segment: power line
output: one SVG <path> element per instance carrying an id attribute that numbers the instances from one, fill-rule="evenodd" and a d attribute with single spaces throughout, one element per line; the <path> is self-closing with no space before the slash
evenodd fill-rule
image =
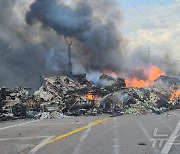
<path id="1" fill-rule="evenodd" d="M 157 16 L 165 22 L 164 17 L 163 19 L 161 16 L 157 11 L 149 0 L 146 0 L 150 6 Z M 172 27 L 168 25 L 170 24 L 164 23 L 167 25 L 165 26 Z"/>
<path id="2" fill-rule="evenodd" d="M 175 9 L 173 13 L 176 13 L 173 15 L 177 16 L 175 18 L 175 20 L 179 19 L 179 11 L 178 13 Z M 177 6 L 180 6 L 180 5 L 177 4 L 180 4 L 180 3 L 176 2 L 175 5 L 176 3 L 177 8 L 180 8 Z M 169 0 L 166 1 L 171 2 Z M 171 12 L 172 12 L 172 11 L 171 10 Z"/>
<path id="3" fill-rule="evenodd" d="M 164 33 L 164 31 L 163 31 L 153 24 L 142 12 L 142 10 L 141 12 L 139 8 L 138 10 L 138 7 L 130 0 L 129 1 L 140 14 L 150 23 L 153 27 L 159 31 L 159 32 Z M 170 39 L 169 43 L 172 45 L 173 45 L 172 41 Z"/>
<path id="4" fill-rule="evenodd" d="M 158 26 L 157 28 L 145 15 L 138 9 L 138 7 L 130 0 L 129 1 L 135 8 L 148 22 L 156 29 L 159 30 Z"/>
<path id="5" fill-rule="evenodd" d="M 165 14 L 169 17 L 167 18 L 171 19 L 174 24 L 177 24 L 172 16 L 166 11 Z M 160 5 L 163 5 L 161 1 L 159 0 L 157 0 Z"/>
<path id="6" fill-rule="evenodd" d="M 129 1 L 134 7 L 146 20 L 155 28 L 160 32 L 163 33 L 165 32 L 162 30 L 150 21 L 143 13 L 139 8 L 138 10 L 138 7 L 134 4 L 136 3 L 134 3 L 130 0 Z"/>

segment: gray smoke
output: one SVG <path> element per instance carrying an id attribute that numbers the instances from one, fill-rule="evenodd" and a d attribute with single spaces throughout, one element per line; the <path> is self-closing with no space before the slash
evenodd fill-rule
<path id="1" fill-rule="evenodd" d="M 26 2 L 23 0 L 4 0 L 0 2 L 0 55 L 1 53 L 0 62 L 0 86 L 6 86 L 10 87 L 19 86 L 25 86 L 35 88 L 40 84 L 39 76 L 44 75 L 46 76 L 51 74 L 54 75 L 58 74 L 64 71 L 64 69 L 67 65 L 65 60 L 63 61 L 57 57 L 61 57 L 65 59 L 67 55 L 65 43 L 60 40 L 65 40 L 57 37 L 56 34 L 48 31 L 43 31 L 42 29 L 38 30 L 39 26 L 30 27 L 26 24 L 25 19 L 25 15 L 30 4 L 29 3 L 30 1 Z M 54 70 L 54 65 L 50 63 L 50 58 L 54 62 L 55 60 L 56 64 L 55 64 L 60 70 Z"/>
<path id="2" fill-rule="evenodd" d="M 0 52 L 1 56 L 0 61 L 0 86 L 26 86 L 35 88 L 40 84 L 39 76 L 44 75 L 44 76 L 59 75 L 67 72 L 68 54 L 67 55 L 68 43 L 71 39 L 73 42 L 72 50 L 73 72 L 77 73 L 97 71 L 104 68 L 108 68 L 114 70 L 120 70 L 120 66 L 122 57 L 121 50 L 123 46 L 123 41 L 120 33 L 116 25 L 120 23 L 121 19 L 120 12 L 116 4 L 116 0 L 102 0 L 98 1 L 94 0 L 74 0 L 69 3 L 62 0 L 30 0 L 26 1 L 22 0 L 1 0 L 0 5 Z"/>
<path id="3" fill-rule="evenodd" d="M 149 55 L 148 54 L 147 50 L 147 46 L 141 46 L 130 53 L 126 53 L 123 60 L 124 62 L 122 68 L 121 66 L 121 71 L 119 74 L 121 77 L 128 78 L 134 77 L 135 78 L 138 80 L 147 80 L 148 78 L 148 74 L 146 73 L 149 67 L 150 67 L 153 65 L 154 65 L 158 66 L 160 70 L 166 73 L 166 75 L 180 77 L 180 65 L 179 61 L 175 60 L 172 58 L 172 54 L 169 51 L 164 53 L 160 55 L 158 55 L 155 52 Z M 160 49 L 159 51 L 161 51 Z"/>
<path id="4" fill-rule="evenodd" d="M 26 15 L 26 20 L 29 25 L 40 23 L 44 29 L 51 29 L 55 31 L 58 35 L 70 38 L 74 40 L 74 46 L 76 53 L 79 57 L 79 59 L 84 67 L 88 70 L 98 70 L 104 67 L 114 68 L 118 68 L 121 61 L 121 47 L 120 49 L 121 41 L 121 36 L 116 27 L 114 20 L 120 18 L 111 16 L 107 17 L 105 22 L 102 20 L 104 16 L 108 16 L 109 12 L 111 12 L 115 7 L 115 2 L 112 3 L 108 0 L 101 0 L 102 6 L 97 9 L 102 9 L 105 4 L 109 2 L 110 6 L 106 6 L 110 9 L 105 14 L 101 14 L 101 16 L 95 14 L 98 12 L 96 11 L 98 2 L 94 3 L 89 1 L 78 1 L 73 3 L 73 7 L 64 4 L 63 1 L 49 0 L 36 0 L 30 7 L 30 11 Z"/>
<path id="5" fill-rule="evenodd" d="M 121 14 L 115 0 L 70 0 L 68 4 L 66 0 L 30 0 L 26 1 L 22 0 L 1 0 L 0 3 L 0 80 L 0 86 L 8 86 L 12 87 L 17 86 L 24 86 L 31 87 L 35 89 L 40 83 L 39 77 L 43 75 L 46 76 L 59 75 L 67 72 L 68 56 L 68 41 L 73 41 L 72 51 L 73 71 L 75 73 L 81 73 L 94 74 L 91 72 L 97 72 L 98 75 L 100 70 L 106 68 L 117 72 L 121 74 L 130 74 L 135 66 L 141 64 L 145 64 L 147 60 L 142 54 L 128 55 L 125 46 L 126 42 L 122 37 L 120 32 Z M 164 67 L 170 69 L 173 64 L 165 63 Z M 159 59 L 154 59 L 154 61 L 160 63 Z"/>
<path id="6" fill-rule="evenodd" d="M 55 0 L 37 0 L 30 6 L 30 10 L 31 11 L 27 12 L 26 19 L 27 23 L 31 25 L 36 22 L 41 22 L 43 27 L 49 29 L 47 28 L 52 28 L 53 30 L 57 32 L 58 35 L 62 35 L 66 37 L 74 37 L 79 40 L 83 40 L 86 39 L 84 35 L 85 32 L 90 30 L 92 26 L 91 20 L 92 16 L 92 8 L 85 3 L 79 3 L 76 9 L 71 9 L 70 7 L 66 6 L 62 3 L 58 4 Z"/>

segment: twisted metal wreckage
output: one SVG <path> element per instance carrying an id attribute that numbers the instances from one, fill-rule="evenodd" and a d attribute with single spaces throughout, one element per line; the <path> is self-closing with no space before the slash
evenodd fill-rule
<path id="1" fill-rule="evenodd" d="M 86 79 L 86 74 L 81 74 L 79 75 L 66 75 L 50 77 L 42 77 L 42 86 L 30 96 L 30 88 L 23 88 L 19 87 L 12 89 L 2 87 L 0 91 L 1 96 L 0 109 L 0 119 L 2 120 L 22 118 L 33 118 L 48 117 L 52 118 L 58 115 L 71 115 L 75 116 L 82 115 L 95 115 L 103 113 L 118 114 L 122 113 L 131 114 L 144 114 L 150 112 L 160 113 L 171 109 L 180 108 L 180 98 L 178 94 L 176 95 L 175 91 L 178 91 L 180 87 L 180 78 L 162 75 L 156 80 L 155 80 L 153 85 L 147 88 L 127 88 L 125 82 L 123 78 L 108 76 L 110 75 L 103 74 L 100 76 L 98 85 L 93 84 Z"/>

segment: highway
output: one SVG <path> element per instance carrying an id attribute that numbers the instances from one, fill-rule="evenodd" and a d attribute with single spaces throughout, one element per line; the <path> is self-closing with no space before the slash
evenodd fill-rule
<path id="1" fill-rule="evenodd" d="M 144 115 L 125 115 L 113 117 L 108 115 L 90 116 L 68 117 L 61 117 L 56 119 L 32 120 L 21 120 L 0 122 L 0 149 L 2 154 L 31 154 L 35 153 L 40 154 L 157 154 L 159 153 L 180 154 L 180 137 L 178 136 L 180 128 L 180 110 L 175 110 L 159 115 L 150 114 Z"/>

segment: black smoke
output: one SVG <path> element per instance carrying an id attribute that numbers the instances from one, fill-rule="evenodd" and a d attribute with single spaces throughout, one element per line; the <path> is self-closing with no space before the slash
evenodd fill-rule
<path id="1" fill-rule="evenodd" d="M 116 27 L 121 23 L 121 14 L 116 4 L 116 0 L 102 0 L 98 1 L 92 0 L 72 0 L 69 4 L 62 0 L 30 0 L 26 1 L 22 0 L 2 0 L 0 3 L 0 52 L 1 56 L 0 61 L 0 86 L 8 86 L 12 87 L 17 86 L 24 86 L 36 88 L 40 83 L 39 77 L 43 75 L 46 76 L 59 75 L 67 72 L 68 55 L 67 50 L 68 43 L 71 39 L 73 42 L 72 50 L 73 72 L 76 73 L 81 73 L 94 71 L 98 71 L 103 68 L 108 68 L 114 70 L 120 70 L 120 66 L 122 58 L 121 50 L 123 46 L 123 40 L 119 31 L 120 27 Z"/>
<path id="2" fill-rule="evenodd" d="M 85 69 L 90 70 L 98 70 L 104 67 L 107 68 L 116 69 L 118 68 L 122 58 L 121 51 L 121 35 L 118 30 L 115 24 L 115 17 L 109 16 L 103 24 L 103 18 L 109 13 L 107 10 L 106 14 L 101 14 L 101 16 L 95 16 L 96 9 L 103 9 L 101 8 L 97 8 L 94 3 L 88 3 L 91 1 L 82 1 L 84 2 L 79 1 L 75 3 L 73 7 L 66 5 L 61 1 L 51 0 L 36 0 L 30 7 L 30 11 L 27 12 L 26 17 L 26 22 L 30 25 L 41 23 L 42 27 L 47 30 L 51 29 L 57 33 L 57 35 L 64 36 L 64 38 L 68 38 L 72 39 L 74 44 L 74 48 L 78 57 Z M 115 7 L 115 3 L 110 3 L 112 4 L 108 6 L 110 11 Z M 104 5 L 110 1 L 108 0 L 101 0 L 102 5 Z M 121 12 L 115 12 L 120 13 Z"/>
<path id="3" fill-rule="evenodd" d="M 35 22 L 40 22 L 44 28 L 51 28 L 55 31 L 56 31 L 58 35 L 62 35 L 66 37 L 74 37 L 79 40 L 84 40 L 85 38 L 84 33 L 88 31 L 92 28 L 92 8 L 85 3 L 82 3 L 78 4 L 77 8 L 73 9 L 63 4 L 59 4 L 54 0 L 36 0 L 30 7 L 30 11 L 27 12 L 26 17 L 26 22 L 31 25 L 37 23 Z"/>
<path id="4" fill-rule="evenodd" d="M 139 49 L 133 54 L 128 54 L 126 51 L 126 42 L 122 37 L 120 32 L 122 19 L 117 0 L 70 0 L 70 4 L 65 0 L 1 0 L 0 3 L 0 86 L 6 86 L 10 87 L 19 86 L 25 86 L 35 88 L 41 83 L 39 77 L 43 75 L 46 76 L 60 75 L 67 72 L 68 57 L 67 50 L 69 41 L 73 41 L 72 50 L 73 72 L 76 73 L 84 73 L 93 74 L 92 72 L 99 73 L 100 70 L 104 68 L 112 70 L 122 74 L 131 74 L 136 66 L 147 64 L 147 55 L 142 55 Z M 174 72 L 178 71 L 171 68 L 176 65 L 166 58 L 164 62 L 155 57 L 150 60 L 158 65 L 167 64 L 163 66 Z"/>

